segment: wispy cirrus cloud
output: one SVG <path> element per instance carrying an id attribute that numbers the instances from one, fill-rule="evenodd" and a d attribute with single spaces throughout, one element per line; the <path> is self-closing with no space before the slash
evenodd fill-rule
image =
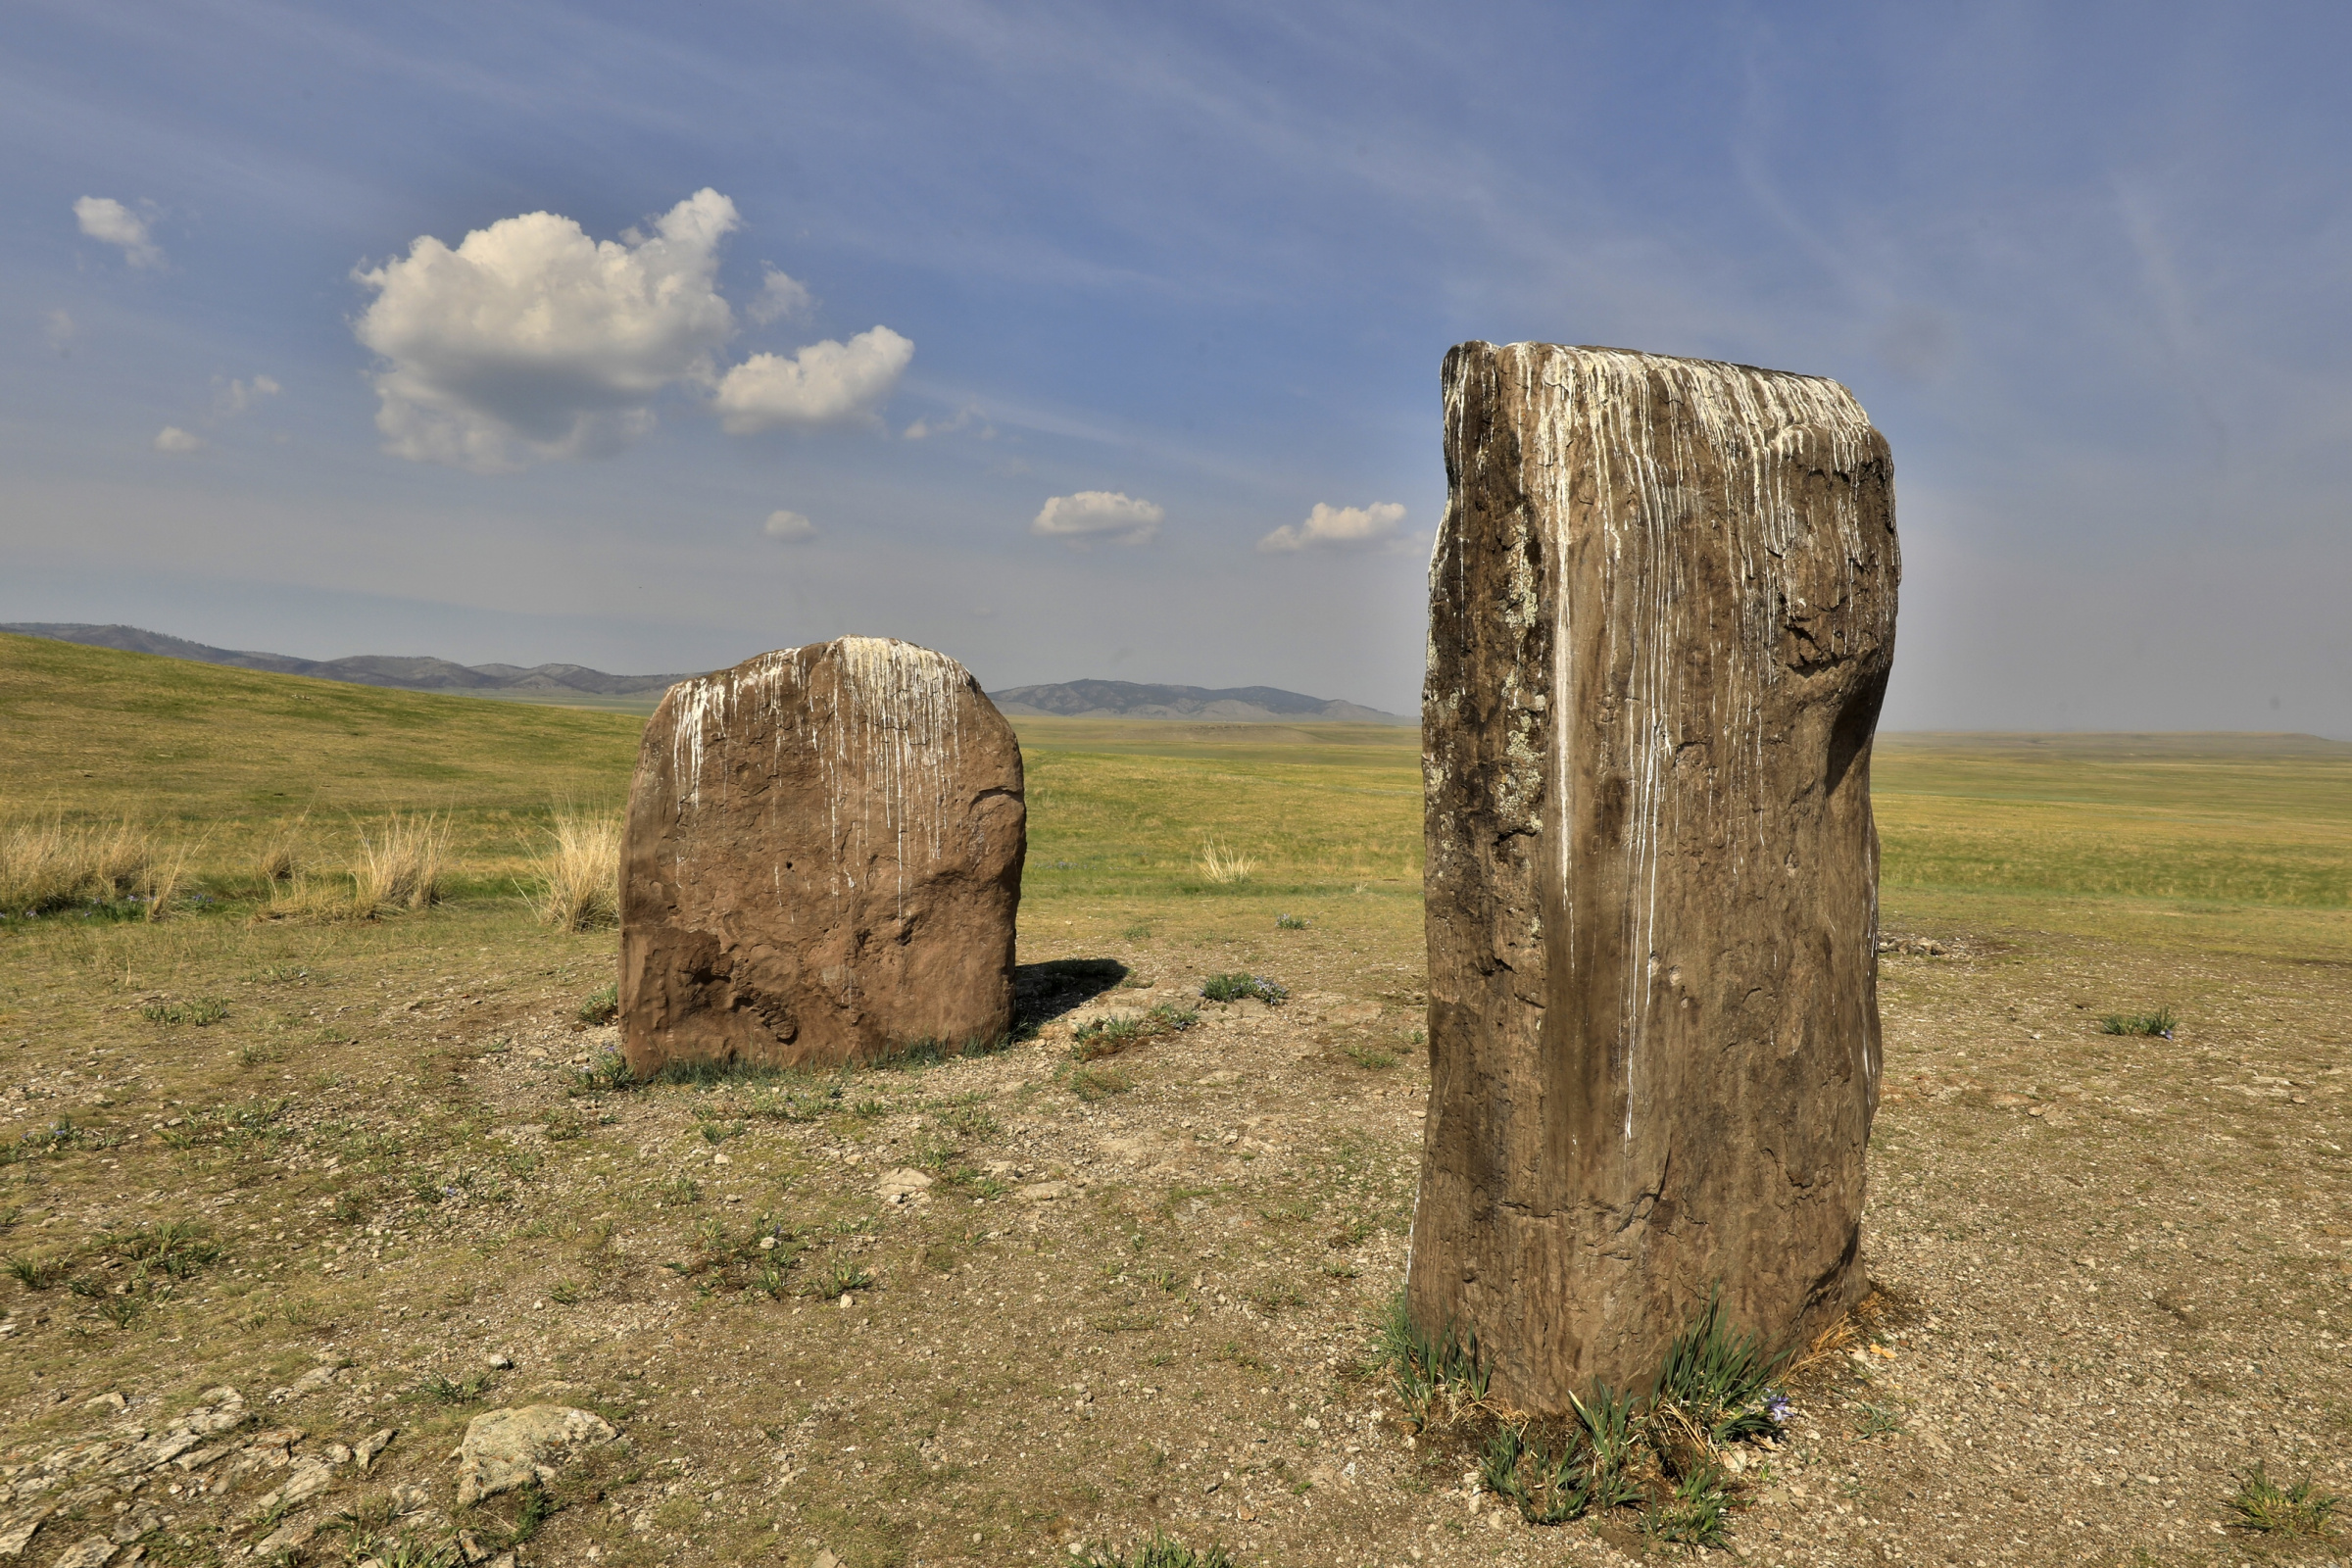
<path id="1" fill-rule="evenodd" d="M 277 396 L 282 390 L 281 384 L 269 374 L 258 374 L 248 379 L 215 377 L 214 411 L 217 416 L 225 418 L 238 416 L 257 406 L 263 399 Z"/>

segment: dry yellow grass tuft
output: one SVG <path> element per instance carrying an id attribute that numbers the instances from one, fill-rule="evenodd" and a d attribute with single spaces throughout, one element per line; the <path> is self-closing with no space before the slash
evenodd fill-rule
<path id="1" fill-rule="evenodd" d="M 283 881 L 270 884 L 267 904 L 254 910 L 255 920 L 282 920 L 311 923 L 369 919 L 376 913 L 373 906 L 364 901 L 356 880 L 335 874 L 315 880 L 297 865 Z"/>
<path id="2" fill-rule="evenodd" d="M 267 902 L 254 911 L 255 920 L 307 922 L 368 921 L 385 912 L 427 909 L 443 902 L 456 861 L 451 849 L 452 824 L 438 813 L 417 814 L 395 811 L 357 832 L 359 855 L 347 873 L 313 874 L 302 856 L 294 829 L 281 834 L 270 842 L 258 865 L 267 883 Z"/>
<path id="3" fill-rule="evenodd" d="M 281 823 L 266 842 L 256 862 L 256 869 L 263 880 L 273 886 L 291 883 L 306 870 L 303 832 L 308 815 L 289 824 Z"/>
<path id="4" fill-rule="evenodd" d="M 552 821 L 554 842 L 550 852 L 535 862 L 541 889 L 531 897 L 533 908 L 543 922 L 569 931 L 587 931 L 618 923 L 619 865 L 622 823 L 617 811 L 584 812 L 559 808 Z"/>
<path id="5" fill-rule="evenodd" d="M 442 901 L 443 883 L 452 868 L 450 849 L 451 825 L 437 813 L 418 815 L 393 811 L 372 828 L 360 831 L 361 860 L 354 868 L 357 904 L 366 909 L 426 909 Z"/>
<path id="6" fill-rule="evenodd" d="M 175 893 L 186 868 L 189 850 L 161 848 L 149 829 L 126 818 L 88 824 L 68 824 L 61 815 L 19 821 L 0 831 L 0 911 L 19 913 L 48 911 L 82 905 L 137 898 L 147 905 L 147 918 L 158 918 Z"/>
<path id="7" fill-rule="evenodd" d="M 1213 884 L 1228 885 L 1245 881 L 1256 869 L 1256 859 L 1246 855 L 1220 851 L 1214 840 L 1204 840 L 1198 863 L 1204 878 Z"/>

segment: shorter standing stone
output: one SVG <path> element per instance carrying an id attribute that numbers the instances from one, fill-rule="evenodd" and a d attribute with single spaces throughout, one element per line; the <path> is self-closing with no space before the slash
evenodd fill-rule
<path id="1" fill-rule="evenodd" d="M 950 658 L 896 640 L 856 637 L 767 655 L 669 690 L 647 728 L 631 792 L 623 858 L 620 1020 L 628 1064 L 645 1076 L 673 1061 L 826 1066 L 878 1056 L 926 1040 L 953 1051 L 997 1040 L 1011 1027 L 1015 921 L 1025 842 L 1023 776 L 1017 738 L 969 673 Z"/>

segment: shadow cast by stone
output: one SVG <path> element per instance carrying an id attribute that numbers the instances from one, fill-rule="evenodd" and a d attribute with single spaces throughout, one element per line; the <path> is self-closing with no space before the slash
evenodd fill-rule
<path id="1" fill-rule="evenodd" d="M 1016 1033 L 1031 1030 L 1068 1013 L 1120 985 L 1131 972 L 1128 966 L 1113 958 L 1064 958 L 1017 966 L 1014 975 L 1014 1013 Z"/>

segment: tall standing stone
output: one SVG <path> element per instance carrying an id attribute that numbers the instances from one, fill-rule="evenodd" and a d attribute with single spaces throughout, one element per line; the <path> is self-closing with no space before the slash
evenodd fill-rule
<path id="1" fill-rule="evenodd" d="M 1864 1154 L 1881 1073 L 1876 979 L 1877 847 L 1867 769 L 1891 654 L 1899 569 L 1888 447 L 1847 391 L 1829 379 L 1606 349 L 1471 342 L 1449 352 L 1443 372 L 1449 501 L 1433 557 L 1424 727 L 1431 1095 L 1408 1277 L 1408 1310 L 1427 1329 L 1475 1330 L 1500 1396 L 1528 1410 L 1560 1411 L 1594 1381 L 1645 1389 L 1669 1341 L 1719 1287 L 1730 1318 L 1786 1344 L 1835 1320 L 1858 1296 Z"/>
<path id="2" fill-rule="evenodd" d="M 1025 845 L 1023 769 L 1015 734 L 968 672 L 952 659 L 894 639 L 850 638 L 768 654 L 668 690 L 645 731 L 629 801 L 623 851 L 620 1018 L 627 1061 L 642 1076 L 671 1061 L 833 1065 L 931 1040 L 952 1050 L 998 1039 L 1011 1027 L 1015 920 Z"/>

